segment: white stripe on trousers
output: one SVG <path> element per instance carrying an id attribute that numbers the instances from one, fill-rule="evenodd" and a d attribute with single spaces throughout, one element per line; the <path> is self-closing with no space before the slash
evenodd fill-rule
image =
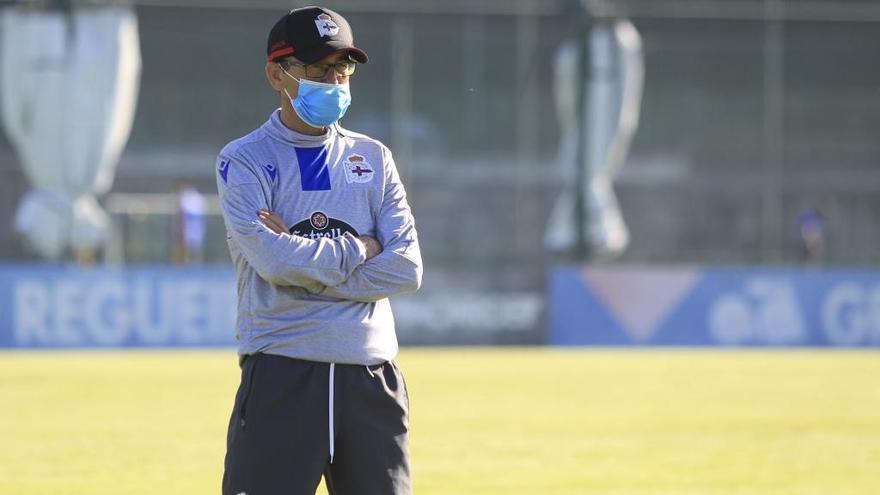
<path id="1" fill-rule="evenodd" d="M 329 372 L 329 393 L 328 406 L 329 416 L 328 420 L 329 438 L 329 444 L 330 464 L 333 463 L 335 451 L 334 426 L 334 393 L 335 371 L 335 363 L 330 363 Z"/>
<path id="2" fill-rule="evenodd" d="M 335 388 L 334 384 L 335 380 L 335 363 L 330 363 L 329 372 L 328 401 L 328 424 L 329 444 L 330 464 L 333 463 L 335 454 L 334 413 L 334 402 Z M 371 378 L 376 377 L 368 365 L 364 365 Z"/>

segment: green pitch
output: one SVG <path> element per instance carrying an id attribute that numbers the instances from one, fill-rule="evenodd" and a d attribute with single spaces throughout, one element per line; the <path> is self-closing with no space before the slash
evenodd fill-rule
<path id="1" fill-rule="evenodd" d="M 797 351 L 679 351 L 404 349 L 399 359 L 407 376 L 412 406 L 412 449 L 416 494 L 449 494 L 756 495 L 802 495 L 880 494 L 880 353 Z M 239 375 L 232 350 L 201 352 L 90 352 L 0 353 L 0 494 L 43 494 L 219 494 L 227 419 Z"/>

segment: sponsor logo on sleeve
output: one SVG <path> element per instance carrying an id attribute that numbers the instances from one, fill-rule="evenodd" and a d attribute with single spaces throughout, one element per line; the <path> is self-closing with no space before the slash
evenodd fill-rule
<path id="1" fill-rule="evenodd" d="M 228 173 L 230 162 L 230 160 L 225 160 L 220 163 L 218 170 L 219 174 L 225 183 L 229 182 L 228 181 Z"/>
<path id="2" fill-rule="evenodd" d="M 273 164 L 269 163 L 268 163 L 264 165 L 264 168 L 272 181 L 274 182 L 276 178 L 277 174 L 277 169 Z"/>

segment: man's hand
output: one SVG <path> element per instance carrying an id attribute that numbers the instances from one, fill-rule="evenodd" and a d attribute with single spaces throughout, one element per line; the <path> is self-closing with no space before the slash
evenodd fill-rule
<path id="1" fill-rule="evenodd" d="M 258 210 L 258 217 L 263 225 L 277 234 L 282 234 L 289 233 L 282 219 L 274 213 L 267 210 Z M 383 246 L 374 237 L 363 235 L 356 238 L 365 246 L 366 252 L 366 259 L 368 260 L 383 252 Z"/>
<path id="2" fill-rule="evenodd" d="M 258 210 L 258 217 L 262 224 L 277 234 L 282 234 L 289 233 L 282 219 L 272 212 L 265 210 Z"/>
<path id="3" fill-rule="evenodd" d="M 356 238 L 363 243 L 365 247 L 367 252 L 366 259 L 368 260 L 374 257 L 379 254 L 383 251 L 383 247 L 378 241 L 378 240 L 370 236 L 363 235 Z"/>

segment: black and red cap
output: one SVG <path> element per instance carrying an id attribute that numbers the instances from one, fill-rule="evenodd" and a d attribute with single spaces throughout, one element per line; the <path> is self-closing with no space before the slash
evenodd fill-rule
<path id="1" fill-rule="evenodd" d="M 347 52 L 353 61 L 365 63 L 369 60 L 366 53 L 355 46 L 351 29 L 345 18 L 335 11 L 321 7 L 311 6 L 291 10 L 277 21 L 270 32 L 267 45 L 267 60 L 273 62 L 292 56 L 306 64 L 314 63 L 336 52 Z"/>

